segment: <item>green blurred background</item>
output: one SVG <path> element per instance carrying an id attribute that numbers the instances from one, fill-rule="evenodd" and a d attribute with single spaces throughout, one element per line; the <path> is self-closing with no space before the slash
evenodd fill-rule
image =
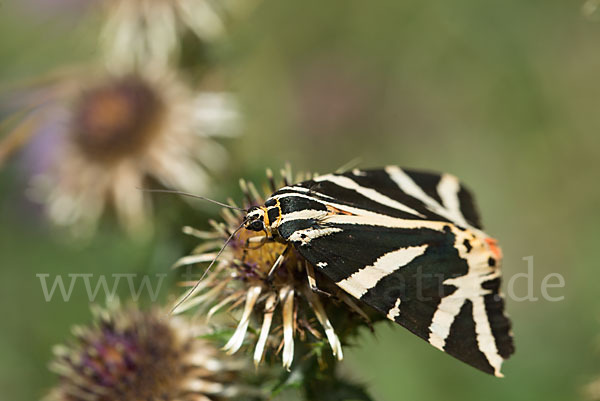
<path id="1" fill-rule="evenodd" d="M 487 231 L 499 240 L 504 250 L 505 285 L 511 276 L 528 270 L 524 257 L 534 256 L 534 295 L 541 298 L 540 283 L 546 274 L 561 273 L 567 285 L 549 290 L 552 296 L 565 296 L 561 302 L 508 300 L 507 309 L 513 321 L 517 352 L 504 366 L 505 379 L 492 378 L 439 352 L 402 328 L 381 323 L 373 336 L 365 332 L 354 348 L 347 348 L 344 369 L 349 376 L 366 384 L 377 400 L 580 400 L 582 387 L 600 373 L 600 353 L 597 346 L 600 332 L 599 265 L 595 252 L 600 235 L 600 18 L 582 14 L 583 1 L 555 0 L 484 2 L 474 0 L 440 1 L 263 1 L 249 19 L 233 27 L 231 37 L 187 56 L 204 58 L 221 68 L 228 86 L 239 94 L 245 121 L 242 137 L 224 142 L 233 154 L 230 169 L 218 178 L 217 198 L 239 197 L 238 177 L 260 180 L 265 167 L 280 168 L 287 160 L 298 170 L 331 172 L 359 156 L 361 168 L 390 164 L 451 172 L 462 178 L 475 191 Z M 183 224 L 205 225 L 206 216 L 218 210 L 173 212 L 171 199 L 157 198 L 158 219 L 170 222 L 168 228 L 158 227 L 155 240 L 144 245 L 128 239 L 114 224 L 105 223 L 91 245 L 71 246 L 44 226 L 23 203 L 24 178 L 18 156 L 0 171 L 0 400 L 36 400 L 55 380 L 46 368 L 52 345 L 68 337 L 70 325 L 89 321 L 88 301 L 83 288 L 76 288 L 71 302 L 45 302 L 36 273 L 162 273 L 194 244 L 176 229 Z M 51 8 L 29 0 L 20 4 L 0 3 L 0 85 L 6 87 L 68 63 L 84 61 L 94 57 L 98 21 L 93 17 Z M 525 279 L 515 285 L 517 295 L 527 294 Z"/>

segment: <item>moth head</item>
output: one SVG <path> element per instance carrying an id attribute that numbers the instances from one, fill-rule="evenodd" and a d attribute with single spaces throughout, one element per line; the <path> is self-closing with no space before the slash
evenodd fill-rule
<path id="1" fill-rule="evenodd" d="M 245 228 L 252 231 L 266 231 L 265 222 L 265 212 L 266 214 L 265 208 L 254 206 L 248 210 L 245 220 L 244 225 Z"/>

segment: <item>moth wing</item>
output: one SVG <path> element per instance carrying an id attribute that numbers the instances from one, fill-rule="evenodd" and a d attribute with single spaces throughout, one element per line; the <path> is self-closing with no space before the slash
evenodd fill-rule
<path id="1" fill-rule="evenodd" d="M 316 177 L 312 180 L 303 182 L 297 185 L 310 189 L 317 196 L 322 195 L 324 200 L 330 200 L 360 209 L 400 218 L 446 221 L 465 227 L 481 228 L 480 218 L 472 194 L 454 175 L 404 169 L 393 165 L 382 169 L 362 170 L 354 170 L 340 174 L 329 174 Z"/>
<path id="2" fill-rule="evenodd" d="M 500 259 L 488 243 L 471 232 L 443 222 L 427 222 L 423 228 L 386 227 L 367 224 L 369 220 L 358 216 L 338 216 L 335 223 L 336 215 L 331 218 L 304 229 L 297 230 L 288 238 L 302 256 L 326 276 L 351 295 L 364 302 L 435 346 L 460 360 L 485 372 L 501 376 L 500 366 L 514 351 L 509 321 L 504 314 L 504 302 L 499 294 L 500 280 Z"/>

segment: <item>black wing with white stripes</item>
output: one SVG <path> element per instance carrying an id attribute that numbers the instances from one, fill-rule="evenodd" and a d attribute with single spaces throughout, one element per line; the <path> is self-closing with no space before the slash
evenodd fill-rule
<path id="1" fill-rule="evenodd" d="M 277 201 L 281 217 L 277 222 L 277 231 L 284 240 L 291 242 L 306 259 L 348 293 L 373 307 L 441 350 L 483 371 L 500 376 L 501 363 L 514 352 L 509 321 L 503 313 L 504 303 L 499 293 L 501 253 L 495 242 L 483 232 L 471 195 L 453 175 L 416 172 L 392 166 L 376 170 L 354 170 L 348 173 L 324 175 L 277 191 L 269 199 Z"/>

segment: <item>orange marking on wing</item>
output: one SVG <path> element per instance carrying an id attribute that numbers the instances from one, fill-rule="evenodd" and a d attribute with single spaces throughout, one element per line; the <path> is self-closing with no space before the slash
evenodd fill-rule
<path id="1" fill-rule="evenodd" d="M 488 245 L 495 258 L 499 260 L 503 257 L 501 248 L 498 245 L 496 240 L 490 237 L 489 237 L 484 240 Z"/>
<path id="2" fill-rule="evenodd" d="M 354 215 L 353 213 L 341 210 L 332 206 L 328 205 L 327 208 L 330 213 L 334 214 L 353 215 Z"/>

